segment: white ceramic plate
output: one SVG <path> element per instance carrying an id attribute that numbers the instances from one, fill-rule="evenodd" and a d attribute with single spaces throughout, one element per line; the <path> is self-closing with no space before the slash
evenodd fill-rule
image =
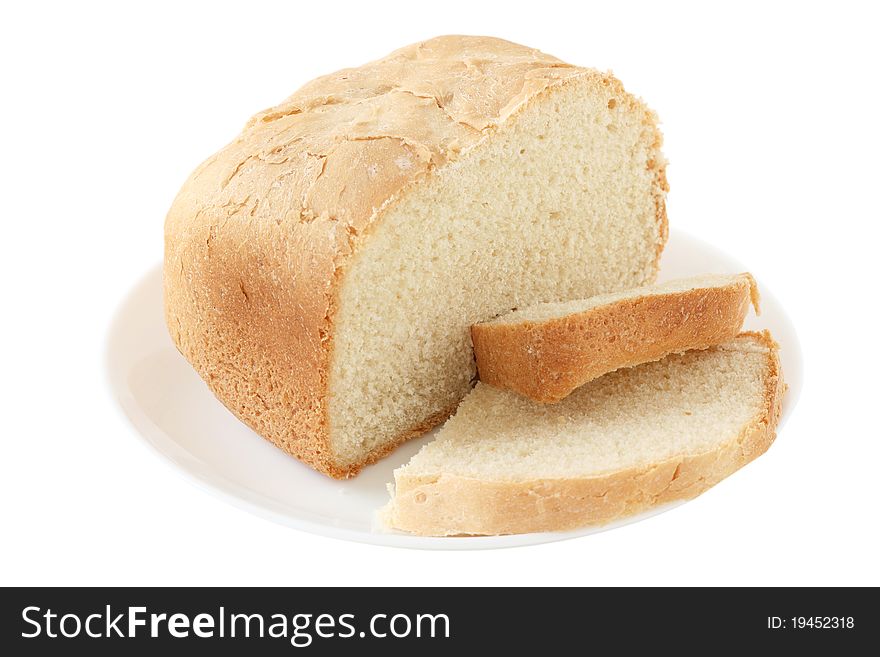
<path id="1" fill-rule="evenodd" d="M 172 344 L 164 325 L 161 294 L 161 267 L 155 267 L 131 290 L 115 317 L 108 336 L 107 363 L 112 392 L 141 437 L 188 478 L 209 491 L 242 508 L 297 529 L 349 540 L 402 547 L 446 549 L 496 548 L 542 543 L 592 534 L 658 514 L 674 504 L 617 523 L 574 531 L 494 537 L 427 538 L 377 531 L 374 512 L 389 500 L 385 485 L 392 480 L 392 470 L 406 462 L 434 433 L 409 442 L 380 462 L 369 467 L 351 481 L 339 482 L 320 475 L 272 446 L 240 422 L 217 401 Z M 749 317 L 745 328 L 769 328 L 780 345 L 783 368 L 790 388 L 784 401 L 782 422 L 791 413 L 799 395 L 802 377 L 801 354 L 796 332 L 778 301 L 766 287 L 761 286 L 763 313 L 760 318 Z M 660 280 L 705 273 L 736 273 L 748 269 L 720 250 L 680 232 L 673 232 L 663 257 Z"/>

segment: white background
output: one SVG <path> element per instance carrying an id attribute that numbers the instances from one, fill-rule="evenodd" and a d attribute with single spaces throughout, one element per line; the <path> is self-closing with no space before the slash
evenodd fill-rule
<path id="1" fill-rule="evenodd" d="M 2 363 L 0 584 L 208 584 L 301 585 L 366 584 L 880 584 L 877 471 L 879 458 L 876 288 L 880 151 L 877 14 L 870 3 L 717 3 L 458 2 L 249 2 L 223 3 L 89 3 L 4 3 L 0 20 L 2 151 L 0 159 Z M 294 531 L 240 511 L 190 485 L 146 450 L 116 407 L 104 380 L 104 342 L 111 315 L 134 282 L 161 259 L 163 218 L 177 190 L 193 167 L 232 138 L 253 112 L 272 105 L 318 74 L 365 62 L 404 44 L 444 33 L 489 34 L 528 44 L 577 64 L 612 70 L 661 115 L 670 167 L 669 222 L 734 254 L 781 299 L 798 327 L 805 356 L 805 385 L 799 406 L 769 453 L 706 495 L 656 519 L 575 541 L 488 552 L 422 552 L 348 543 Z"/>

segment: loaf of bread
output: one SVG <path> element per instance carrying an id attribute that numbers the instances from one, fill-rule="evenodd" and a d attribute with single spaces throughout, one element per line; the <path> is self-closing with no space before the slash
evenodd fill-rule
<path id="1" fill-rule="evenodd" d="M 317 78 L 277 106 L 255 115 L 236 139 L 196 169 L 175 199 L 165 224 L 164 292 L 167 324 L 174 342 L 216 395 L 239 418 L 276 445 L 326 474 L 344 478 L 448 417 L 472 387 L 476 376 L 469 325 L 530 304 L 581 298 L 653 282 L 667 234 L 665 165 L 655 115 L 609 74 L 573 66 L 533 49 L 488 37 L 447 36 L 405 47 L 376 62 Z"/>
<path id="2" fill-rule="evenodd" d="M 612 372 L 583 386 L 556 405 L 541 404 L 480 382 L 432 442 L 423 447 L 408 464 L 396 470 L 393 497 L 384 518 L 394 528 L 424 535 L 488 535 L 565 530 L 606 522 L 676 500 L 695 497 L 767 450 L 774 439 L 784 387 L 776 345 L 766 333 L 744 333 L 724 345 L 668 356 L 662 360 Z"/>
<path id="3" fill-rule="evenodd" d="M 574 301 L 539 304 L 509 313 L 491 321 L 474 325 L 471 330 L 480 381 L 511 390 L 543 403 L 555 403 L 586 382 L 613 370 L 659 359 L 671 353 L 704 348 L 730 340 L 739 333 L 750 304 L 759 310 L 757 286 L 751 275 L 746 273 L 732 276 L 704 276 L 673 281 Z"/>

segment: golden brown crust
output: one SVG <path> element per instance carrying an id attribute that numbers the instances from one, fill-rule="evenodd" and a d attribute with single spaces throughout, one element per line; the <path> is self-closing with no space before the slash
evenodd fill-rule
<path id="1" fill-rule="evenodd" d="M 590 478 L 522 481 L 485 481 L 451 475 L 403 477 L 397 478 L 394 498 L 386 514 L 386 521 L 394 528 L 421 535 L 490 535 L 569 530 L 590 525 L 598 525 L 643 512 L 669 502 L 694 498 L 765 452 L 774 441 L 785 389 L 778 354 L 778 346 L 766 332 L 739 334 L 767 348 L 764 397 L 760 410 L 735 439 L 705 453 L 685 455 L 647 466 Z"/>
<path id="2" fill-rule="evenodd" d="M 480 380 L 497 387 L 509 389 L 542 403 L 558 402 L 584 383 L 614 370 L 660 359 L 669 354 L 694 349 L 702 349 L 733 339 L 740 331 L 750 303 L 757 307 L 757 288 L 750 274 L 742 274 L 725 286 L 698 287 L 680 292 L 646 293 L 642 296 L 610 302 L 587 310 L 547 320 L 475 324 L 471 331 Z"/>
<path id="3" fill-rule="evenodd" d="M 363 67 L 343 70 L 308 83 L 280 105 L 257 114 L 233 142 L 203 163 L 183 186 L 166 218 L 164 284 L 166 320 L 175 344 L 217 396 L 242 421 L 281 448 L 331 477 L 349 477 L 403 440 L 431 427 L 431 419 L 355 464 L 341 464 L 332 451 L 328 415 L 328 371 L 332 350 L 337 296 L 347 262 L 388 207 L 435 170 L 472 149 L 525 106 L 551 89 L 585 76 L 621 87 L 622 100 L 646 115 L 646 129 L 659 140 L 653 115 L 611 76 L 566 64 L 536 50 L 494 38 L 451 36 L 411 45 Z M 652 161 L 660 177 L 664 163 L 658 149 Z M 665 192 L 660 182 L 653 192 L 659 209 Z M 657 252 L 665 240 L 662 227 Z"/>

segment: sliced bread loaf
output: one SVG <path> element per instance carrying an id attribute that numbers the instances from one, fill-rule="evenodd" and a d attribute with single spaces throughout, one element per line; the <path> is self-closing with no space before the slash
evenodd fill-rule
<path id="1" fill-rule="evenodd" d="M 572 66 L 534 49 L 489 37 L 447 36 L 405 47 L 378 61 L 317 78 L 277 106 L 255 115 L 236 139 L 197 168 L 178 195 L 166 219 L 164 286 L 167 325 L 174 342 L 220 400 L 236 415 L 276 445 L 330 476 L 345 477 L 447 418 L 472 386 L 476 373 L 468 327 L 516 307 L 619 290 L 653 281 L 666 236 L 665 167 L 655 115 L 608 73 Z"/>
<path id="2" fill-rule="evenodd" d="M 662 360 L 616 371 L 584 385 L 557 405 L 540 404 L 513 393 L 479 383 L 432 442 L 421 449 L 408 464 L 396 470 L 393 497 L 384 515 L 389 526 L 422 535 L 488 535 L 563 530 L 606 522 L 672 501 L 695 497 L 765 451 L 773 441 L 784 389 L 776 345 L 766 333 L 743 333 L 730 342 L 704 350 L 671 355 Z"/>
<path id="3" fill-rule="evenodd" d="M 543 403 L 557 402 L 579 386 L 610 371 L 659 359 L 671 353 L 703 348 L 732 339 L 739 333 L 750 303 L 759 310 L 757 287 L 752 275 L 745 273 L 731 276 L 714 275 L 683 279 L 573 301 L 537 304 L 473 326 L 471 332 L 480 380 L 495 386 L 512 390 Z"/>

